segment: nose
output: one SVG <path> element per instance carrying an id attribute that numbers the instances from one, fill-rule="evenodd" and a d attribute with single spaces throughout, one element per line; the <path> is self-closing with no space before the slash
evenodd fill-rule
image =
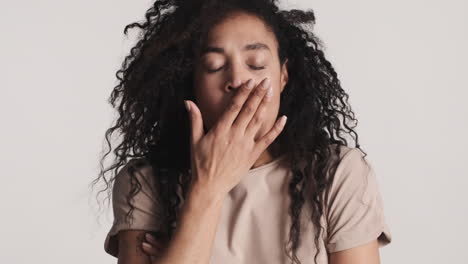
<path id="1" fill-rule="evenodd" d="M 252 77 L 249 71 L 240 63 L 232 63 L 229 68 L 229 69 L 227 73 L 228 77 L 227 80 L 225 87 L 226 92 L 231 93 L 235 91 L 242 86 L 242 84 L 246 83 Z"/>

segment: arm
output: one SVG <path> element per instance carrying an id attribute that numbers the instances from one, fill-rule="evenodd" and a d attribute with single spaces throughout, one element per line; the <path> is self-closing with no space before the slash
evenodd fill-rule
<path id="1" fill-rule="evenodd" d="M 379 247 L 383 247 L 391 242 L 391 235 L 384 217 L 383 202 L 379 190 L 375 173 L 370 163 L 364 159 L 362 154 L 356 150 L 353 149 L 345 153 L 337 169 L 328 199 L 327 207 L 327 222 L 329 229 L 326 245 L 327 251 L 330 255 L 330 259 L 331 263 L 354 263 L 375 264 L 379 264 Z"/>
<path id="2" fill-rule="evenodd" d="M 145 230 L 123 230 L 118 233 L 119 248 L 118 259 L 118 264 L 151 264 L 151 260 L 149 256 L 144 252 L 141 246 L 144 236 L 146 232 Z"/>
<path id="3" fill-rule="evenodd" d="M 175 231 L 174 237 L 168 247 L 159 260 L 153 264 L 167 264 L 171 263 L 184 264 L 208 264 L 212 254 L 212 248 L 221 212 L 222 202 L 225 196 L 223 195 L 211 195 L 198 185 L 194 185 L 182 210 L 179 224 Z"/>
<path id="4" fill-rule="evenodd" d="M 373 240 L 373 241 L 363 245 L 344 250 L 336 252 L 329 254 L 329 263 L 332 264 L 380 264 L 379 248 L 377 240 Z"/>
<path id="5" fill-rule="evenodd" d="M 212 254 L 212 248 L 221 211 L 223 195 L 212 195 L 204 190 L 201 186 L 194 185 L 192 190 L 189 192 L 187 200 L 183 206 L 179 222 L 173 238 L 169 243 L 164 251 L 152 262 L 150 257 L 146 253 L 142 251 L 141 245 L 144 240 L 144 235 L 147 231 L 123 231 L 119 233 L 119 249 L 118 264 L 161 264 L 172 263 L 183 264 L 187 263 L 194 264 L 208 264 Z"/>
<path id="6" fill-rule="evenodd" d="M 203 128 L 203 121 L 201 111 L 194 102 L 185 101 L 190 114 L 191 130 L 190 142 L 191 148 L 191 167 L 194 178 L 181 212 L 180 218 L 172 240 L 168 242 L 167 248 L 160 251 L 160 255 L 156 256 L 153 264 L 206 264 L 210 262 L 215 235 L 221 213 L 222 203 L 229 191 L 236 186 L 258 158 L 277 137 L 284 127 L 287 118 L 279 118 L 270 130 L 258 140 L 253 140 L 262 125 L 262 111 L 251 111 L 261 107 L 265 108 L 269 99 L 262 100 L 267 93 L 268 87 L 271 92 L 271 81 L 266 77 L 257 85 L 257 89 L 253 89 L 255 83 L 252 79 L 242 85 L 223 114 L 213 128 L 206 133 Z M 132 250 L 132 247 L 121 250 Z M 252 118 L 254 123 L 249 123 Z M 255 92 L 251 96 L 251 90 Z M 124 264 L 132 262 L 128 260 Z M 244 107 L 248 107 L 245 112 Z"/>

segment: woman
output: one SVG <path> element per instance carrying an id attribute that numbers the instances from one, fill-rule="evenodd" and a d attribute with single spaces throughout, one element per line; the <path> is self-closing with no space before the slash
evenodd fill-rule
<path id="1" fill-rule="evenodd" d="M 111 102 L 120 115 L 115 125 L 108 130 L 106 140 L 117 129 L 123 133 L 123 141 L 114 151 L 119 161 L 104 172 L 114 169 L 116 174 L 112 190 L 114 223 L 105 240 L 105 251 L 118 258 L 120 263 L 285 263 L 379 263 L 379 248 L 391 242 L 391 235 L 384 218 L 382 201 L 373 168 L 361 153 L 355 128 L 356 120 L 334 69 L 321 50 L 318 38 L 306 28 L 316 22 L 312 11 L 280 11 L 274 1 L 263 0 L 189 1 L 156 1 L 146 14 L 146 22 L 128 25 L 125 30 L 135 27 L 142 28 L 142 37 L 125 60 L 117 76 L 121 82 L 112 93 Z M 345 135 L 355 140 L 356 147 L 349 147 Z"/>

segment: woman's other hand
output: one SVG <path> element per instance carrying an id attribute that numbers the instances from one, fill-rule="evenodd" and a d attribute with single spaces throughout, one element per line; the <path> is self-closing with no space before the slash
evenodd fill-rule
<path id="1" fill-rule="evenodd" d="M 144 252 L 151 257 L 151 262 L 154 263 L 154 260 L 158 258 L 166 247 L 166 245 L 159 241 L 153 236 L 149 233 L 149 232 L 145 234 L 145 241 L 142 241 L 142 245 L 141 245 Z"/>

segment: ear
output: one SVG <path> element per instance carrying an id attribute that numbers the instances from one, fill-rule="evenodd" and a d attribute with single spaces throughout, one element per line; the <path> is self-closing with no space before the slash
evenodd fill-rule
<path id="1" fill-rule="evenodd" d="M 288 81 L 288 76 L 287 65 L 288 59 L 286 59 L 282 66 L 281 70 L 280 79 L 281 88 L 281 92 L 283 91 L 285 86 Z"/>

